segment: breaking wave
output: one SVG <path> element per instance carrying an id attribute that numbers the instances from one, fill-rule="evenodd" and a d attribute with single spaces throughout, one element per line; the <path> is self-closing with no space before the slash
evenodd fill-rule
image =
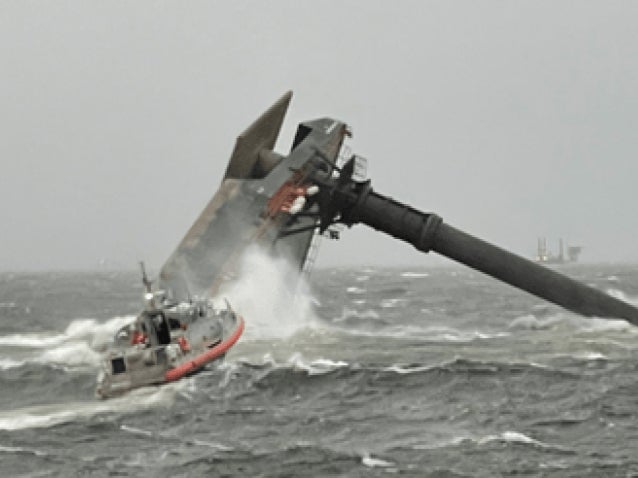
<path id="1" fill-rule="evenodd" d="M 46 428 L 65 423 L 90 419 L 96 416 L 106 414 L 114 414 L 123 415 L 158 407 L 168 407 L 172 405 L 179 391 L 188 385 L 188 381 L 184 380 L 155 388 L 144 388 L 135 390 L 122 397 L 101 401 L 95 400 L 43 405 L 37 405 L 0 412 L 0 430 L 17 430 L 31 428 Z"/>
<path id="2" fill-rule="evenodd" d="M 220 292 L 220 296 L 228 298 L 233 308 L 244 317 L 246 324 L 245 338 L 287 338 L 302 329 L 315 327 L 318 322 L 313 309 L 313 299 L 305 282 L 298 278 L 299 274 L 285 259 L 274 259 L 255 246 L 246 251 L 241 261 L 239 279 L 224 287 Z"/>
<path id="3" fill-rule="evenodd" d="M 27 363 L 40 363 L 74 367 L 96 367 L 100 360 L 100 352 L 111 340 L 114 333 L 121 327 L 133 320 L 135 316 L 123 316 L 110 319 L 105 322 L 99 322 L 94 319 L 77 319 L 72 321 L 62 333 L 14 334 L 0 337 L 0 343 L 3 347 L 3 354 L 0 358 L 0 370 L 23 366 Z M 12 356 L 12 350 L 20 349 L 18 355 Z"/>
<path id="4" fill-rule="evenodd" d="M 412 272 L 409 271 L 401 273 L 401 277 L 408 278 L 424 278 L 429 277 L 430 274 L 425 272 Z"/>
<path id="5" fill-rule="evenodd" d="M 509 325 L 509 329 L 546 330 L 550 330 L 562 327 L 582 332 L 626 332 L 633 335 L 638 333 L 636 327 L 621 319 L 603 319 L 594 317 L 590 318 L 580 316 L 566 312 L 558 312 L 558 313 L 543 317 L 538 317 L 533 314 L 529 314 L 515 318 Z"/>

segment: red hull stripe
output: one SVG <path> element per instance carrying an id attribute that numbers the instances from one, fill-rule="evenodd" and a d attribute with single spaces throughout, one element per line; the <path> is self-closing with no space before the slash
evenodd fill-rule
<path id="1" fill-rule="evenodd" d="M 242 317 L 238 315 L 238 323 L 236 328 L 232 334 L 225 340 L 203 353 L 195 357 L 191 360 L 181 365 L 170 370 L 165 373 L 165 380 L 169 382 L 177 380 L 190 373 L 200 368 L 209 362 L 222 355 L 231 347 L 235 344 L 242 334 L 244 329 L 244 321 Z"/>

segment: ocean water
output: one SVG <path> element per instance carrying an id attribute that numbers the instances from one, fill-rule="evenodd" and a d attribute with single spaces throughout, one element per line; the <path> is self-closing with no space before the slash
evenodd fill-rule
<path id="1" fill-rule="evenodd" d="M 263 281 L 237 300 L 247 325 L 246 333 L 221 365 L 170 385 L 140 389 L 113 400 L 100 400 L 93 396 L 101 352 L 116 329 L 140 311 L 142 288 L 136 272 L 0 273 L 0 477 L 89 476 L 182 477 L 217 476 L 267 477 L 328 476 L 369 477 L 388 475 L 446 477 L 536 476 L 543 477 L 622 477 L 638 475 L 638 328 L 619 320 L 585 319 L 464 268 L 356 268 L 315 270 L 295 303 L 271 301 L 273 292 Z M 632 302 L 638 298 L 638 266 L 624 265 L 564 267 L 564 273 Z"/>

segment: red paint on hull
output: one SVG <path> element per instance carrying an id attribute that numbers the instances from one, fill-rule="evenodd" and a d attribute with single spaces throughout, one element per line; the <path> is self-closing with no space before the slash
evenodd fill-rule
<path id="1" fill-rule="evenodd" d="M 226 339 L 205 352 L 195 357 L 191 360 L 170 370 L 165 373 L 165 378 L 167 382 L 178 380 L 186 375 L 195 371 L 202 367 L 207 363 L 217 358 L 223 354 L 238 341 L 244 329 L 244 321 L 242 317 L 238 315 L 238 323 L 236 328 L 230 336 Z"/>

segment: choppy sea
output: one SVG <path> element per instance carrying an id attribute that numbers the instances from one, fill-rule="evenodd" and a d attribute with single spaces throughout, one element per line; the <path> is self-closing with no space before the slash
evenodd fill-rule
<path id="1" fill-rule="evenodd" d="M 132 319 L 142 307 L 140 277 L 134 272 L 80 272 L 0 273 L 0 477 L 96 476 L 177 477 L 219 476 L 266 477 L 329 476 L 368 477 L 393 475 L 427 477 L 537 476 L 542 477 L 638 477 L 638 328 L 621 321 L 583 318 L 472 271 L 458 267 L 388 269 L 358 267 L 314 270 L 301 297 L 303 307 L 272 304 L 270 285 L 264 280 L 237 301 L 248 331 L 227 356 L 224 364 L 170 385 L 141 389 L 115 399 L 101 400 L 93 396 L 101 351 L 119 326 Z M 622 265 L 578 266 L 561 269 L 567 274 L 631 302 L 638 299 L 638 266 Z"/>

